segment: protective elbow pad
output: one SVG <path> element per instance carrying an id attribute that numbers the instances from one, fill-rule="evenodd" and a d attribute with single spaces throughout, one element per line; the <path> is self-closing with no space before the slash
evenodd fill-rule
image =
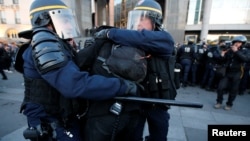
<path id="1" fill-rule="evenodd" d="M 41 74 L 43 74 L 54 69 L 64 66 L 67 62 L 67 57 L 65 53 L 64 52 L 63 48 L 58 39 L 54 35 L 50 33 L 45 31 L 40 31 L 42 32 L 39 32 L 33 36 L 32 45 L 32 51 L 33 59 L 38 70 Z"/>

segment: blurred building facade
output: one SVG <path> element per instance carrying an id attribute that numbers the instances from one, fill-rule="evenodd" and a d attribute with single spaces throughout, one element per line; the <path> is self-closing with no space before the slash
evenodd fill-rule
<path id="1" fill-rule="evenodd" d="M 186 37 L 191 36 L 195 37 L 197 39 L 206 40 L 213 40 L 220 39 L 231 40 L 235 36 L 241 34 L 245 35 L 250 41 L 250 0 L 237 0 L 239 1 L 231 0 L 189 0 L 188 9 L 188 14 L 186 18 L 185 35 Z"/>
<path id="2" fill-rule="evenodd" d="M 222 39 L 230 40 L 233 36 L 241 34 L 246 35 L 249 41 L 250 39 L 250 0 L 172 0 L 155 0 L 159 2 L 162 7 L 164 20 L 163 21 L 163 27 L 172 34 L 176 42 L 183 43 L 188 38 L 194 38 L 198 43 L 201 39 L 206 41 Z M 134 6 L 139 0 L 62 0 L 71 8 L 78 19 L 78 23 L 83 36 L 81 37 L 86 37 L 91 36 L 91 34 L 95 28 L 101 25 L 108 25 L 122 28 L 126 28 L 128 11 L 132 10 Z M 32 1 L 33 0 L 0 0 L 0 37 L 13 38 L 18 38 L 17 33 L 31 28 L 29 17 L 29 7 Z"/>
<path id="3" fill-rule="evenodd" d="M 29 14 L 27 6 L 29 7 L 31 1 L 27 0 L 0 0 L 0 38 L 18 38 L 18 37 L 17 33 L 23 30 L 30 29 L 31 27 L 29 18 Z"/>
<path id="4" fill-rule="evenodd" d="M 250 41 L 250 0 L 237 0 L 239 1 L 231 0 L 155 0 L 159 2 L 163 9 L 163 17 L 164 15 L 163 27 L 169 31 L 173 36 L 176 42 L 182 43 L 189 38 L 193 38 L 196 42 L 203 41 L 214 41 L 222 39 L 231 40 L 234 36 L 242 34 L 246 36 Z M 115 0 L 115 26 L 122 27 L 120 28 L 126 27 L 126 18 L 127 12 L 133 8 L 135 4 L 138 0 Z"/>

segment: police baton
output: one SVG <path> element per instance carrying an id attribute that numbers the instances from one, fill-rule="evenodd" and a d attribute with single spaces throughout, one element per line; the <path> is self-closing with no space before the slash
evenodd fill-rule
<path id="1" fill-rule="evenodd" d="M 146 103 L 161 104 L 173 106 L 175 106 L 190 107 L 195 108 L 202 108 L 203 106 L 204 105 L 200 103 L 188 102 L 174 100 L 162 99 L 155 98 L 151 98 L 135 97 L 129 96 L 127 97 L 115 97 L 114 99 L 122 101 L 126 101 L 137 102 Z"/>

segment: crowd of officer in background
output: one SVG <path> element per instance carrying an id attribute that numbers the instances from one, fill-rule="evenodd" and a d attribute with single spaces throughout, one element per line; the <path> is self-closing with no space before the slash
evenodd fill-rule
<path id="1" fill-rule="evenodd" d="M 217 56 L 221 54 L 217 54 L 216 58 L 216 52 L 219 53 L 220 50 L 226 50 L 230 49 L 231 43 L 233 41 L 219 40 L 217 44 L 212 43 L 208 44 L 204 42 L 196 43 L 192 40 L 188 40 L 188 42 L 182 45 L 178 43 L 176 44 L 177 54 L 177 61 L 182 67 L 181 81 L 182 87 L 195 86 L 200 86 L 200 88 L 210 91 L 216 91 L 220 80 L 222 78 L 221 74 L 218 74 L 216 70 L 217 67 L 225 64 L 220 64 L 220 61 Z M 0 71 L 3 80 L 7 80 L 7 76 L 6 73 L 13 73 L 10 69 L 14 63 L 15 54 L 18 48 L 16 44 L 13 42 L 9 44 L 4 43 L 0 42 Z M 250 62 L 245 62 L 242 67 L 243 68 L 243 72 L 238 93 L 239 95 L 243 95 L 247 89 L 250 89 L 250 85 L 247 84 L 250 82 L 250 77 L 249 73 L 250 67 Z M 250 51 L 250 42 L 246 42 L 242 49 L 246 51 Z M 250 94 L 250 91 L 247 93 Z"/>
<path id="2" fill-rule="evenodd" d="M 213 44 L 208 44 L 204 42 L 199 43 L 195 44 L 193 40 L 188 40 L 187 44 L 182 45 L 178 44 L 176 45 L 177 51 L 177 62 L 182 65 L 181 82 L 181 87 L 189 87 L 198 86 L 203 89 L 210 91 L 215 91 L 216 93 L 220 81 L 223 77 L 226 69 L 222 70 L 221 68 L 226 68 L 227 63 L 223 63 L 221 60 L 221 52 L 230 50 L 234 39 L 232 41 L 220 40 L 216 44 L 212 43 Z M 239 95 L 242 95 L 247 92 L 245 91 L 250 88 L 249 81 L 249 74 L 250 62 L 243 62 L 241 68 L 241 77 L 238 92 Z M 246 41 L 243 41 L 243 46 L 240 48 L 247 54 L 250 50 L 250 43 Z M 235 40 L 241 37 L 246 37 L 244 36 L 237 36 Z"/>
<path id="3" fill-rule="evenodd" d="M 231 43 L 233 41 L 219 40 L 217 44 L 212 43 L 210 44 L 204 42 L 196 43 L 192 40 L 188 40 L 188 42 L 183 44 L 176 43 L 176 47 L 177 53 L 177 61 L 182 67 L 181 81 L 182 87 L 195 86 L 200 86 L 200 88 L 210 91 L 216 91 L 220 80 L 222 76 L 216 72 L 216 68 L 224 64 L 220 64 L 220 60 L 216 56 L 216 51 L 222 50 L 226 50 L 230 49 Z M 10 69 L 15 62 L 15 54 L 18 48 L 15 42 L 7 44 L 0 41 L 0 71 L 3 80 L 7 80 L 7 76 L 6 73 L 13 73 Z M 245 62 L 242 67 L 243 67 L 243 72 L 239 89 L 238 94 L 243 96 L 247 89 L 250 89 L 250 85 L 247 84 L 250 82 L 250 77 L 249 73 L 250 67 L 250 62 Z M 246 42 L 242 49 L 250 52 L 250 42 Z M 250 91 L 247 93 L 250 94 Z"/>

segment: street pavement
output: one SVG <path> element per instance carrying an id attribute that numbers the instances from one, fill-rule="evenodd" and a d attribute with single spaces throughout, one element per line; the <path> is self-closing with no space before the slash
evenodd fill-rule
<path id="1" fill-rule="evenodd" d="M 216 102 L 216 93 L 212 91 L 207 91 L 196 86 L 197 87 L 190 87 L 182 88 L 178 89 L 178 94 L 175 100 L 182 101 L 199 103 L 203 104 L 203 108 L 196 108 L 184 107 L 172 106 L 169 111 L 171 116 L 170 120 L 170 124 L 168 137 L 168 141 L 207 141 L 208 135 L 208 126 L 213 124 L 218 125 L 250 125 L 250 94 L 246 94 L 237 96 L 232 109 L 233 110 L 227 111 L 222 108 L 220 109 L 214 109 L 213 106 Z M 23 98 L 24 89 L 23 82 L 23 78 L 21 74 L 15 71 L 12 73 L 6 73 L 9 79 L 7 80 L 0 80 L 0 106 L 1 104 L 0 115 L 1 118 L 0 123 L 0 141 L 25 141 L 22 135 L 23 130 L 27 128 L 25 116 L 18 112 Z M 147 126 L 146 124 L 144 132 L 144 135 L 148 135 Z M 228 95 L 224 95 L 224 97 L 226 100 Z M 224 106 L 226 101 L 223 102 Z"/>

